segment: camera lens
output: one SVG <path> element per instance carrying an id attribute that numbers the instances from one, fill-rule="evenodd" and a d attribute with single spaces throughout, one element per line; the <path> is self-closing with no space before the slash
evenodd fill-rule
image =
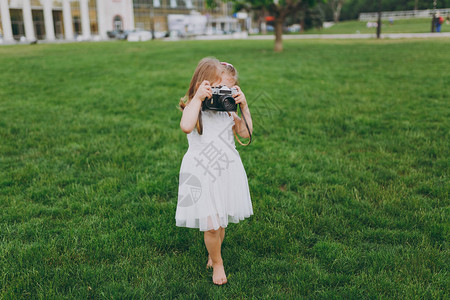
<path id="1" fill-rule="evenodd" d="M 236 110 L 236 106 L 235 99 L 233 97 L 229 96 L 226 96 L 222 98 L 222 104 L 225 110 L 226 109 L 228 111 L 232 111 Z"/>

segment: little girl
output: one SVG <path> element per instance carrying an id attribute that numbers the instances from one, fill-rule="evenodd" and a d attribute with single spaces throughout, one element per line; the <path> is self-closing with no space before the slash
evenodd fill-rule
<path id="1" fill-rule="evenodd" d="M 204 232 L 204 241 L 209 254 L 207 266 L 213 268 L 213 282 L 218 285 L 226 284 L 227 280 L 221 255 L 221 247 L 225 233 L 225 229 L 229 222 L 237 223 L 242 220 L 253 215 L 253 211 L 246 173 L 234 142 L 233 130 L 243 137 L 249 137 L 245 123 L 233 112 L 202 110 L 202 101 L 212 97 L 212 87 L 223 85 L 236 88 L 238 92 L 233 96 L 245 115 L 250 132 L 252 132 L 252 123 L 250 113 L 245 96 L 239 87 L 235 85 L 237 81 L 237 72 L 231 64 L 221 63 L 215 58 L 204 58 L 199 63 L 194 73 L 186 96 L 180 100 L 180 108 L 183 112 L 180 124 L 181 129 L 187 134 L 189 147 L 182 160 L 179 177 L 178 201 L 176 212 L 176 226 L 196 228 Z"/>

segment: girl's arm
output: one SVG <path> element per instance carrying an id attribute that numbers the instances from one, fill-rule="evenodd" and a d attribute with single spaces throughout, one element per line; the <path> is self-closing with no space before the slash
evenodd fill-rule
<path id="1" fill-rule="evenodd" d="M 201 83 L 194 96 L 184 109 L 180 123 L 180 127 L 182 131 L 188 134 L 193 130 L 196 124 L 198 119 L 198 115 L 202 104 L 202 101 L 206 98 L 212 98 L 212 92 L 211 87 L 209 81 L 206 80 Z"/>
<path id="2" fill-rule="evenodd" d="M 249 138 L 249 133 L 245 124 L 245 121 L 238 116 L 234 111 L 233 115 L 235 123 L 234 129 L 238 135 L 244 138 Z M 250 112 L 247 105 L 247 109 L 241 109 L 244 114 L 251 134 L 253 131 L 252 121 L 251 117 Z"/>
<path id="3" fill-rule="evenodd" d="M 236 104 L 237 102 L 241 107 L 242 114 L 244 115 L 248 125 L 251 134 L 253 130 L 252 120 L 249 108 L 244 94 L 238 86 L 234 86 L 238 91 L 238 93 L 234 96 L 236 100 Z M 235 130 L 238 135 L 244 138 L 249 138 L 250 136 L 244 121 L 242 117 L 242 120 L 237 114 L 233 112 L 233 116 L 235 123 Z"/>

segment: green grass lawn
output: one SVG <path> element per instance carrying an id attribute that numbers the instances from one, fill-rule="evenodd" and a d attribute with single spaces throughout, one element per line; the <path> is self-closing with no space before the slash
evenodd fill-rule
<path id="1" fill-rule="evenodd" d="M 449 281 L 449 123 L 450 73 L 444 69 L 450 64 L 450 40 L 285 41 L 285 52 L 273 53 L 273 41 L 156 42 L 140 43 L 87 43 L 0 47 L 0 298 L 214 298 L 353 298 L 448 299 Z M 205 270 L 207 255 L 201 231 L 174 226 L 180 163 L 187 148 L 186 135 L 179 129 L 180 113 L 176 108 L 179 98 L 184 95 L 197 62 L 209 54 L 235 64 L 254 119 L 254 140 L 248 148 L 237 145 L 248 176 L 254 211 L 253 217 L 227 228 L 222 252 L 229 283 L 221 288 L 212 284 L 210 271 Z"/>
<path id="2" fill-rule="evenodd" d="M 402 20 L 395 20 L 393 24 L 391 25 L 388 20 L 382 20 L 382 33 L 427 33 L 431 32 L 431 19 L 404 19 Z M 365 34 L 369 33 L 376 34 L 376 28 L 367 28 L 367 21 L 359 21 L 346 21 L 340 22 L 327 29 L 313 29 L 306 31 L 306 33 L 313 34 L 354 34 L 358 33 Z M 441 32 L 450 32 L 450 26 L 444 22 L 441 27 Z"/>

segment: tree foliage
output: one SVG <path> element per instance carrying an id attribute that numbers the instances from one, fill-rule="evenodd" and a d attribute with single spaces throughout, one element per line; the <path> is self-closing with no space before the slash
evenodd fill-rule
<path id="1" fill-rule="evenodd" d="M 305 11 L 308 7 L 313 6 L 320 0 L 250 0 L 229 0 L 235 3 L 235 8 L 238 9 L 252 10 L 260 12 L 262 11 L 267 13 L 274 18 L 275 36 L 275 51 L 282 51 L 282 40 L 283 26 L 285 25 L 286 17 L 293 16 L 300 11 Z"/>

